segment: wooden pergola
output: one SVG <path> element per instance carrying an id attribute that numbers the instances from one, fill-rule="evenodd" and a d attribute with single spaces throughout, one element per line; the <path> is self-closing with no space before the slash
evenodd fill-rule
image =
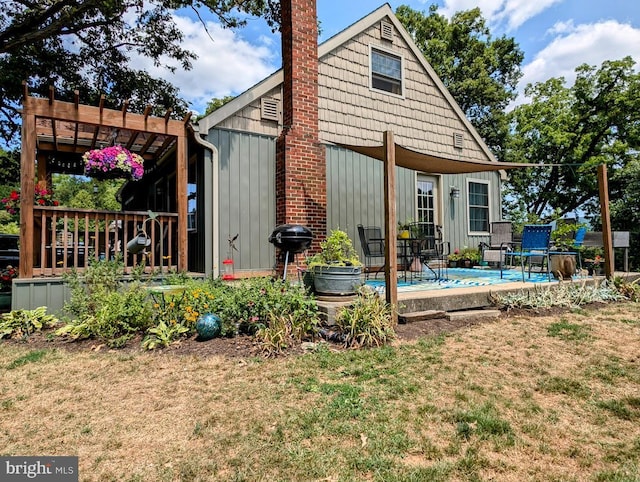
<path id="1" fill-rule="evenodd" d="M 119 110 L 105 108 L 103 95 L 98 106 L 83 105 L 79 101 L 79 92 L 75 90 L 73 103 L 55 100 L 53 86 L 50 90 L 48 98 L 30 96 L 25 83 L 23 83 L 24 96 L 22 114 L 21 184 L 20 213 L 20 239 L 21 243 L 19 273 L 21 278 L 33 276 L 34 256 L 38 247 L 34 245 L 34 210 L 35 178 L 44 188 L 49 184 L 51 173 L 83 174 L 82 156 L 86 151 L 111 145 L 118 144 L 143 157 L 145 161 L 145 174 L 170 156 L 175 156 L 176 174 L 177 237 L 177 269 L 183 271 L 187 269 L 187 154 L 189 115 L 181 120 L 170 119 L 171 110 L 163 117 L 151 116 L 151 106 L 147 107 L 142 115 L 128 112 L 128 102 Z"/>

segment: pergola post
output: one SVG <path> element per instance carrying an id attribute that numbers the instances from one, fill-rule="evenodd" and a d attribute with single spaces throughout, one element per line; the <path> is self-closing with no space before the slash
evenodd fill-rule
<path id="1" fill-rule="evenodd" d="M 598 176 L 599 194 L 601 209 L 601 216 L 603 243 L 605 262 L 605 275 L 607 279 L 613 279 L 615 267 L 613 262 L 614 258 L 612 237 L 609 204 L 609 196 L 607 172 L 607 167 L 605 163 L 598 165 Z"/>
<path id="2" fill-rule="evenodd" d="M 187 161 L 187 143 L 185 134 L 177 136 L 176 159 L 176 178 L 178 225 L 178 252 L 177 268 L 179 272 L 187 271 L 187 257 L 188 229 L 187 218 L 188 214 L 187 185 L 188 166 Z M 160 233 L 161 237 L 164 234 Z"/>
<path id="3" fill-rule="evenodd" d="M 31 276 L 34 262 L 34 251 L 33 246 L 34 232 L 33 227 L 34 223 L 33 208 L 35 185 L 36 132 L 35 115 L 27 109 L 23 110 L 21 131 L 22 141 L 21 151 L 20 226 L 20 237 L 21 241 L 20 248 L 19 275 L 22 278 Z"/>
<path id="4" fill-rule="evenodd" d="M 397 307 L 398 303 L 397 280 L 397 275 L 396 210 L 395 200 L 396 198 L 396 178 L 395 145 L 393 132 L 389 131 L 385 131 L 383 140 L 384 146 L 384 198 L 385 220 L 385 269 L 386 301 L 393 306 L 393 310 L 392 315 L 394 323 L 397 323 L 398 317 Z"/>

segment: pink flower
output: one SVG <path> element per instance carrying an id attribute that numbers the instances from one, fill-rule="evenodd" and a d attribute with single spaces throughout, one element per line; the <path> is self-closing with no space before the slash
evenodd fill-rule
<path id="1" fill-rule="evenodd" d="M 121 178 L 130 178 L 135 181 L 141 179 L 144 173 L 144 159 L 137 154 L 133 153 L 119 145 L 106 147 L 102 149 L 88 151 L 82 156 L 85 163 L 85 174 L 90 175 L 93 173 L 106 173 L 114 170 Z"/>

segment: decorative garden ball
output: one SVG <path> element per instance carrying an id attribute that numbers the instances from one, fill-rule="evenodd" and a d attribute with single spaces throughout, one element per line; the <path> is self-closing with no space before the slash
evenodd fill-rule
<path id="1" fill-rule="evenodd" d="M 196 323 L 196 330 L 198 334 L 199 339 L 204 340 L 209 340 L 216 337 L 220 335 L 221 331 L 221 321 L 219 317 L 214 314 L 208 313 L 199 317 Z"/>

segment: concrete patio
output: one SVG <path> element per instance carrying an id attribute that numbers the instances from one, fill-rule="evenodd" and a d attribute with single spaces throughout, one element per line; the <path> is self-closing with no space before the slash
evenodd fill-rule
<path id="1" fill-rule="evenodd" d="M 504 279 L 500 279 L 500 272 L 496 270 L 455 269 L 448 269 L 447 280 L 436 281 L 432 280 L 418 281 L 411 283 L 398 282 L 398 312 L 401 317 L 411 321 L 413 314 L 432 312 L 449 314 L 454 313 L 458 316 L 464 316 L 466 311 L 469 316 L 478 316 L 478 312 L 470 310 L 486 310 L 492 307 L 491 297 L 500 294 L 514 293 L 524 291 L 531 291 L 548 288 L 552 289 L 562 284 L 572 283 L 577 284 L 597 284 L 605 280 L 604 276 L 576 276 L 571 280 L 558 281 L 552 278 L 549 282 L 546 273 L 532 272 L 530 280 L 525 273 L 525 282 L 521 281 L 521 269 L 506 270 Z M 349 305 L 354 297 L 347 299 L 320 297 L 317 303 L 330 324 L 335 314 L 336 310 Z M 630 281 L 640 278 L 640 273 L 624 272 L 616 272 L 614 277 L 620 277 Z M 384 293 L 384 280 L 367 280 L 366 285 L 371 286 L 382 294 Z"/>

